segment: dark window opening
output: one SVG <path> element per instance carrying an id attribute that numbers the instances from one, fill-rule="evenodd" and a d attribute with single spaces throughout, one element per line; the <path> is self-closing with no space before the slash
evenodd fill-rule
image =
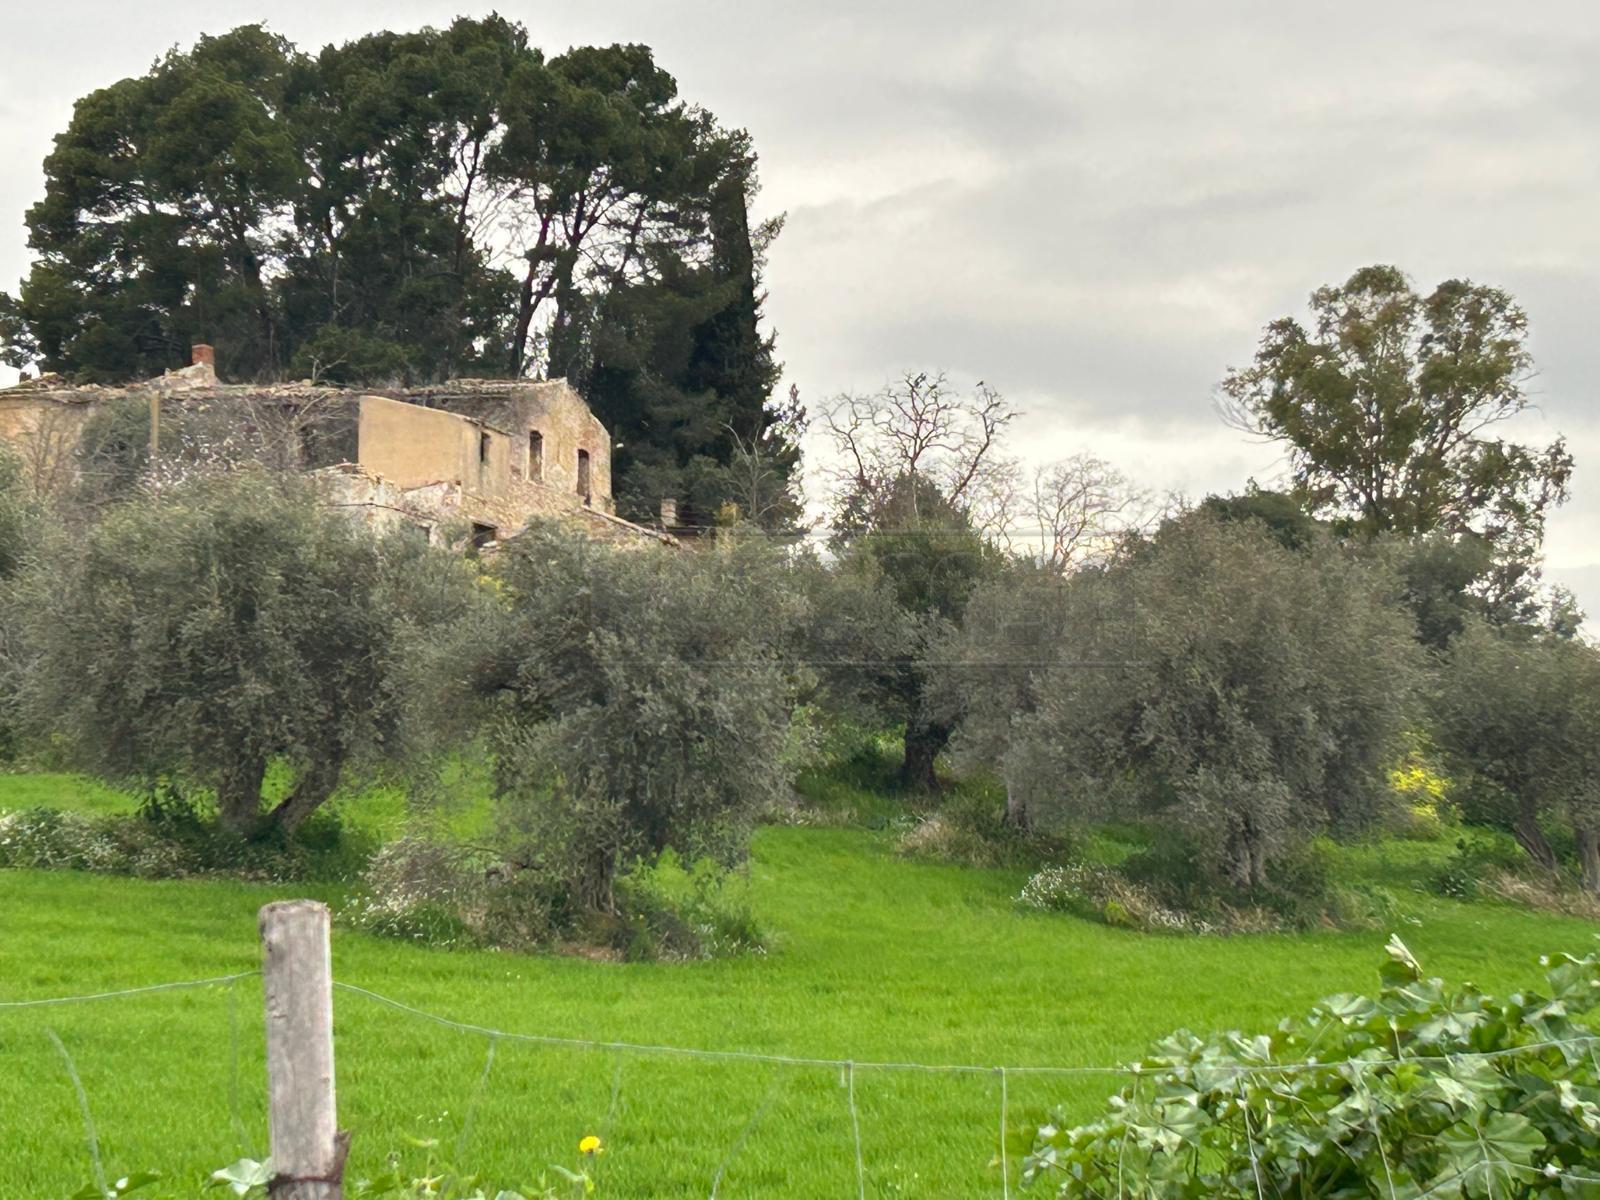
<path id="1" fill-rule="evenodd" d="M 534 430 L 529 433 L 528 479 L 536 481 L 543 481 L 543 437 L 539 431 Z"/>
<path id="2" fill-rule="evenodd" d="M 497 531 L 495 527 L 474 522 L 471 527 L 470 542 L 471 549 L 475 552 L 483 550 L 494 542 L 497 536 Z"/>
<path id="3" fill-rule="evenodd" d="M 587 450 L 579 449 L 577 453 L 577 480 L 576 491 L 583 499 L 585 504 L 590 503 L 591 491 L 590 455 Z"/>
<path id="4" fill-rule="evenodd" d="M 480 433 L 479 446 L 479 461 L 480 465 L 488 465 L 490 457 L 490 435 L 487 433 Z"/>

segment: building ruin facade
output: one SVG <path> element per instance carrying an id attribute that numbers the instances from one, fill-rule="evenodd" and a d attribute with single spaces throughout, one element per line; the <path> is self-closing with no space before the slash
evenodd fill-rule
<path id="1" fill-rule="evenodd" d="M 147 402 L 158 442 L 164 427 L 173 432 L 203 422 L 252 447 L 252 455 L 277 468 L 315 473 L 326 482 L 329 501 L 379 531 L 412 530 L 434 544 L 483 548 L 509 538 L 539 518 L 567 521 L 600 541 L 673 543 L 672 536 L 616 517 L 611 490 L 611 442 L 606 429 L 566 381 L 460 380 L 419 388 L 352 389 L 305 383 L 270 385 L 230 384 L 218 380 L 210 347 L 196 346 L 192 366 L 125 387 L 75 386 L 50 376 L 0 390 L 0 441 L 14 446 L 39 491 L 55 491 L 75 477 L 80 440 L 90 416 L 110 403 Z"/>

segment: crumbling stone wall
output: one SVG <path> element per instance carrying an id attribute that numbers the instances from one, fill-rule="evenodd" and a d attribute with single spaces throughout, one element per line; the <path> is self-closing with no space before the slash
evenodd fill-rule
<path id="1" fill-rule="evenodd" d="M 71 483 L 74 473 L 74 456 L 85 422 L 94 410 L 93 406 L 53 392 L 23 388 L 0 391 L 0 442 L 10 447 L 22 461 L 24 481 L 40 495 L 58 495 Z"/>
<path id="2" fill-rule="evenodd" d="M 453 412 L 479 422 L 510 439 L 510 476 L 588 499 L 589 506 L 608 513 L 614 511 L 611 487 L 611 442 L 609 433 L 574 389 L 564 379 L 542 382 L 486 380 L 460 380 L 434 387 L 384 393 L 394 398 Z M 579 451 L 588 454 L 588 492 L 579 493 Z M 539 465 L 535 465 L 530 435 L 540 434 Z"/>
<path id="3" fill-rule="evenodd" d="M 168 436 L 178 435 L 227 449 L 215 462 L 260 461 L 275 469 L 318 470 L 329 482 L 330 501 L 377 528 L 413 528 L 434 542 L 453 540 L 446 526 L 477 527 L 479 537 L 508 538 L 538 517 L 576 521 L 594 537 L 610 541 L 673 542 L 655 532 L 615 518 L 611 492 L 611 444 L 607 431 L 566 381 L 461 380 L 428 388 L 373 392 L 311 384 L 231 385 L 217 381 L 209 347 L 196 347 L 194 365 L 130 387 L 73 387 L 46 380 L 0 391 L 0 437 L 21 449 L 41 483 L 71 483 L 84 424 L 105 403 L 160 400 L 164 455 Z"/>

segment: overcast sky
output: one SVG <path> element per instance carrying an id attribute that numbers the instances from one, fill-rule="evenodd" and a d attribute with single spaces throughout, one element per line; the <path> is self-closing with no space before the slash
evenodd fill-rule
<path id="1" fill-rule="evenodd" d="M 787 375 L 813 403 L 842 390 L 870 390 L 905 368 L 946 368 L 958 380 L 986 379 L 1024 410 L 1014 449 L 1035 460 L 1094 450 L 1154 489 L 1200 495 L 1278 476 L 1279 456 L 1222 426 L 1211 409 L 1212 388 L 1228 366 L 1248 360 L 1262 324 L 1302 307 L 1309 290 L 1375 261 L 1399 264 L 1424 288 L 1455 275 L 1508 288 L 1531 315 L 1540 413 L 1520 431 L 1535 439 L 1565 432 L 1579 460 L 1574 498 L 1549 527 L 1548 570 L 1600 613 L 1600 335 L 1600 5 L 1593 0 L 1394 0 L 1321 4 L 1232 0 L 850 3 L 592 1 L 502 6 L 550 52 L 581 42 L 644 41 L 679 79 L 683 96 L 752 131 L 762 162 L 763 212 L 787 211 L 788 226 L 771 254 L 769 310 Z M 21 215 L 42 189 L 39 164 L 81 93 L 146 68 L 167 47 L 259 19 L 307 49 L 379 28 L 409 28 L 485 11 L 460 1 L 191 0 L 65 0 L 0 10 L 0 162 L 0 286 L 11 287 L 28 260 Z"/>

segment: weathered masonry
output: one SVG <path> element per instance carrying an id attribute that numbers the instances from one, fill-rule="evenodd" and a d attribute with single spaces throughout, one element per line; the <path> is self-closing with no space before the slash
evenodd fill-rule
<path id="1" fill-rule="evenodd" d="M 39 488 L 50 491 L 72 476 L 79 436 L 91 412 L 118 400 L 148 401 L 160 428 L 204 424 L 248 440 L 256 456 L 280 468 L 317 472 L 328 481 L 331 502 L 378 528 L 412 528 L 432 542 L 482 547 L 513 535 L 538 516 L 567 519 L 604 541 L 673 540 L 663 533 L 615 517 L 611 492 L 609 434 L 566 381 L 458 380 L 425 388 L 356 390 L 310 384 L 230 385 L 216 379 L 210 347 L 196 346 L 193 365 L 129 387 L 70 386 L 52 376 L 0 390 L 0 439 L 15 445 Z"/>

